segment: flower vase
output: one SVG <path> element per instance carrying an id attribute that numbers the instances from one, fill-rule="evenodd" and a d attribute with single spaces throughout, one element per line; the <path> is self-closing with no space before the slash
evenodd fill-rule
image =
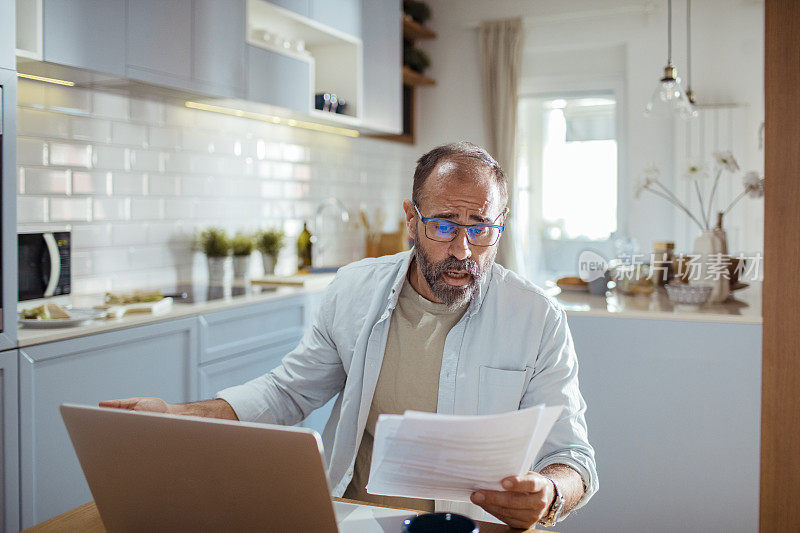
<path id="1" fill-rule="evenodd" d="M 264 253 L 262 251 L 262 261 L 265 275 L 270 275 L 274 274 L 276 261 L 274 256 L 270 254 Z"/>
<path id="2" fill-rule="evenodd" d="M 227 258 L 225 257 L 207 257 L 209 285 L 213 286 L 217 285 L 221 285 L 224 283 L 225 273 L 225 266 Z"/>
<path id="3" fill-rule="evenodd" d="M 243 255 L 241 256 L 233 256 L 233 274 L 235 280 L 243 280 L 247 277 L 249 269 L 250 261 L 250 255 Z"/>
<path id="4" fill-rule="evenodd" d="M 723 235 L 716 230 L 703 230 L 700 236 L 695 239 L 694 243 L 692 260 L 689 265 L 689 285 L 713 287 L 708 303 L 719 303 L 724 301 L 728 298 L 730 289 L 727 261 L 725 250 L 724 231 L 720 229 Z"/>

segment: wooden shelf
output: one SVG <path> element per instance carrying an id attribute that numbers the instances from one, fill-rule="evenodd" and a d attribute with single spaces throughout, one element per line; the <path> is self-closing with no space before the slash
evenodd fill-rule
<path id="1" fill-rule="evenodd" d="M 413 41 L 417 39 L 432 39 L 437 37 L 436 33 L 411 19 L 410 17 L 404 16 L 403 19 L 403 35 L 405 39 Z"/>
<path id="2" fill-rule="evenodd" d="M 403 84 L 409 86 L 431 86 L 436 84 L 435 80 L 414 71 L 409 66 L 403 66 L 402 72 L 403 78 Z"/>

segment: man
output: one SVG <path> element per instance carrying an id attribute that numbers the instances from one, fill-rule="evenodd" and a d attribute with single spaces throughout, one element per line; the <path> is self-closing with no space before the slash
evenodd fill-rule
<path id="1" fill-rule="evenodd" d="M 508 411 L 539 404 L 565 406 L 530 473 L 501 480 L 506 491 L 479 490 L 472 494 L 472 502 L 511 526 L 526 528 L 537 522 L 551 523 L 587 501 L 598 487 L 593 448 L 588 443 L 584 413 L 586 407 L 578 387 L 578 366 L 564 310 L 535 286 L 493 262 L 506 217 L 508 192 L 505 176 L 496 161 L 480 147 L 464 142 L 435 148 L 420 158 L 414 176 L 412 199 L 404 202 L 408 232 L 415 237 L 411 252 L 361 261 L 341 268 L 327 290 L 312 325 L 297 348 L 284 358 L 280 367 L 245 384 L 220 391 L 214 400 L 172 406 L 156 398 L 136 398 L 100 403 L 105 406 L 293 425 L 339 394 L 322 437 L 334 495 L 422 510 L 450 510 L 480 517 L 479 509 L 465 503 L 380 497 L 366 492 L 376 420 L 382 413 L 401 413 L 408 409 L 454 414 L 482 414 Z"/>

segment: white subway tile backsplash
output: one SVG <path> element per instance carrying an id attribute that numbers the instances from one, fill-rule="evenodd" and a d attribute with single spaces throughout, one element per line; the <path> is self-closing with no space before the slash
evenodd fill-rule
<path id="1" fill-rule="evenodd" d="M 164 199 L 148 198 L 133 198 L 131 201 L 131 218 L 135 220 L 156 220 L 164 218 Z"/>
<path id="2" fill-rule="evenodd" d="M 30 223 L 42 223 L 47 222 L 47 198 L 38 197 L 17 196 L 17 220 L 19 224 Z"/>
<path id="3" fill-rule="evenodd" d="M 162 124 L 165 120 L 165 108 L 163 103 L 155 100 L 130 99 L 130 117 L 132 121 L 143 122 L 150 124 Z"/>
<path id="4" fill-rule="evenodd" d="M 20 191 L 25 194 L 42 195 L 68 195 L 72 193 L 71 180 L 71 170 L 56 170 L 44 169 L 26 168 L 24 172 L 24 191 Z"/>
<path id="5" fill-rule="evenodd" d="M 137 124 L 114 122 L 112 125 L 112 130 L 111 134 L 113 144 L 136 146 L 142 147 L 147 145 L 147 131 L 145 126 Z"/>
<path id="6" fill-rule="evenodd" d="M 145 150 L 131 150 L 129 156 L 130 158 L 129 165 L 132 170 L 158 172 L 163 172 L 165 168 L 165 160 L 162 160 L 160 152 Z"/>
<path id="7" fill-rule="evenodd" d="M 126 96 L 99 91 L 95 91 L 93 95 L 93 114 L 100 117 L 118 119 L 128 120 L 130 115 L 129 111 L 130 101 Z"/>
<path id="8" fill-rule="evenodd" d="M 69 119 L 70 129 L 70 135 L 73 140 L 79 140 L 103 143 L 111 142 L 111 123 L 110 121 L 92 117 L 74 117 Z"/>
<path id="9" fill-rule="evenodd" d="M 173 127 L 153 127 L 151 126 L 148 131 L 149 141 L 149 146 L 152 148 L 160 148 L 172 150 L 176 150 L 180 148 L 181 130 Z"/>
<path id="10" fill-rule="evenodd" d="M 180 181 L 179 177 L 160 174 L 149 174 L 148 179 L 148 194 L 154 196 L 176 196 L 181 194 Z"/>
<path id="11" fill-rule="evenodd" d="M 319 201 L 331 195 L 340 198 L 355 213 L 363 204 L 373 211 L 378 205 L 399 204 L 409 187 L 417 150 L 366 139 L 356 140 L 189 109 L 157 98 L 132 97 L 90 89 L 57 88 L 52 91 L 37 83 L 20 80 L 18 158 L 18 223 L 31 225 L 69 222 L 73 228 L 73 289 L 75 293 L 175 286 L 176 282 L 206 275 L 204 258 L 190 249 L 197 230 L 214 224 L 231 232 L 283 226 L 291 243 L 302 228 L 302 220 L 311 220 Z M 363 236 L 357 232 L 338 241 L 342 257 L 356 258 L 363 253 Z M 280 254 L 279 272 L 293 272 L 295 253 L 290 245 Z"/>
<path id="12" fill-rule="evenodd" d="M 141 195 L 145 194 L 147 190 L 147 184 L 148 178 L 147 174 L 137 173 L 131 173 L 115 172 L 112 176 L 112 194 L 116 196 Z"/>
<path id="13" fill-rule="evenodd" d="M 18 137 L 17 142 L 17 164 L 20 165 L 42 166 L 47 164 L 48 158 L 47 143 L 40 141 L 42 140 Z"/>
<path id="14" fill-rule="evenodd" d="M 34 137 L 55 138 L 64 138 L 68 136 L 69 132 L 69 124 L 67 116 L 38 109 L 24 108 L 19 108 L 17 115 L 17 131 L 18 135 Z"/>
<path id="15" fill-rule="evenodd" d="M 144 223 L 117 223 L 112 226 L 112 243 L 116 246 L 127 246 L 147 243 L 148 228 L 148 224 Z"/>
<path id="16" fill-rule="evenodd" d="M 54 222 L 59 221 L 72 221 L 76 222 L 81 221 L 88 222 L 92 220 L 92 202 L 90 198 L 51 198 L 49 204 L 49 220 Z"/>
<path id="17" fill-rule="evenodd" d="M 48 85 L 46 88 L 46 103 L 47 107 L 53 110 L 79 114 L 89 114 L 92 110 L 92 95 L 91 91 L 80 88 L 57 85 Z"/>
<path id="18" fill-rule="evenodd" d="M 93 159 L 94 167 L 103 170 L 129 170 L 129 161 L 130 163 L 129 149 L 115 146 L 109 146 L 97 145 L 93 152 Z"/>
<path id="19" fill-rule="evenodd" d="M 110 172 L 102 172 L 72 171 L 72 194 L 79 195 L 85 194 L 90 195 L 112 195 L 112 176 Z"/>
<path id="20" fill-rule="evenodd" d="M 53 142 L 49 144 L 49 164 L 53 166 L 65 166 L 91 168 L 92 164 L 92 146 L 83 144 L 72 144 Z"/>
<path id="21" fill-rule="evenodd" d="M 95 198 L 93 202 L 93 216 L 95 220 L 100 220 L 119 221 L 130 220 L 131 216 L 131 200 L 128 198 L 103 198 L 101 199 Z"/>
<path id="22" fill-rule="evenodd" d="M 109 223 L 94 223 L 92 224 L 74 224 L 72 227 L 72 243 L 73 249 L 81 250 L 84 249 L 108 246 L 112 245 L 112 225 Z"/>

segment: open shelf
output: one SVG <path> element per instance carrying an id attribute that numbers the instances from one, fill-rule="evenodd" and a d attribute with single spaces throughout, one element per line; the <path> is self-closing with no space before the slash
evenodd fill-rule
<path id="1" fill-rule="evenodd" d="M 403 16 L 403 35 L 405 39 L 413 41 L 419 39 L 432 39 L 437 37 L 436 33 L 420 24 L 416 22 L 408 16 Z"/>
<path id="2" fill-rule="evenodd" d="M 309 64 L 312 91 L 308 96 L 310 116 L 355 126 L 360 124 L 362 104 L 362 41 L 358 38 L 294 12 L 263 0 L 247 0 L 247 43 Z M 315 109 L 313 96 L 317 93 L 331 93 L 348 103 L 345 112 L 340 115 Z"/>
<path id="3" fill-rule="evenodd" d="M 436 84 L 435 80 L 414 71 L 409 66 L 403 66 L 402 72 L 403 76 L 403 84 L 410 86 L 431 86 Z"/>

